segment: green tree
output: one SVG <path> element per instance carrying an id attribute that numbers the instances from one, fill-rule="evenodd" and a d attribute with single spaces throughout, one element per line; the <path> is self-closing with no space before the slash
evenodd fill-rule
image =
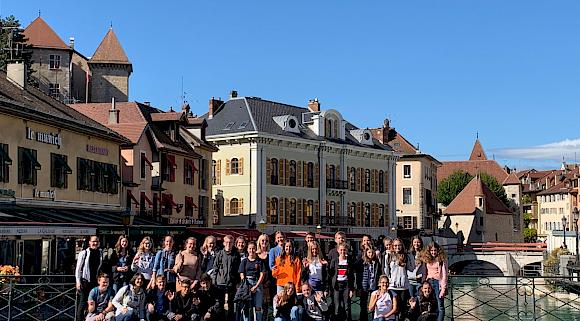
<path id="1" fill-rule="evenodd" d="M 438 183 L 437 200 L 447 207 L 451 202 L 465 187 L 473 178 L 469 173 L 462 171 L 457 171 Z M 511 209 L 513 209 L 513 205 L 508 198 L 502 185 L 492 176 L 484 172 L 479 175 L 482 181 L 503 203 Z"/>
<path id="2" fill-rule="evenodd" d="M 513 207 L 512 206 L 508 200 L 507 195 L 503 187 L 494 177 L 490 175 L 483 171 L 480 175 L 482 182 L 509 208 Z"/>
<path id="3" fill-rule="evenodd" d="M 31 46 L 27 43 L 27 39 L 24 35 L 19 21 L 12 15 L 5 18 L 0 18 L 0 69 L 5 71 L 7 64 L 15 62 L 24 62 L 26 70 L 28 82 L 31 84 L 35 84 L 34 78 L 30 76 L 33 74 L 32 63 L 32 55 Z"/>
<path id="4" fill-rule="evenodd" d="M 437 200 L 444 205 L 448 206 L 451 202 L 463 189 L 473 178 L 469 173 L 462 171 L 457 171 L 452 174 L 440 182 L 439 183 L 437 189 Z"/>

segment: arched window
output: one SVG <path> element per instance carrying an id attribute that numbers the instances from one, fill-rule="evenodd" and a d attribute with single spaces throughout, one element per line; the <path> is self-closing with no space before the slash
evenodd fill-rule
<path id="1" fill-rule="evenodd" d="M 349 204 L 348 218 L 348 222 L 349 226 L 355 226 L 356 220 L 356 204 L 357 203 L 353 202 Z"/>
<path id="2" fill-rule="evenodd" d="M 385 188 L 385 174 L 383 170 L 380 170 L 379 173 L 379 193 L 384 193 L 385 191 L 384 186 Z"/>
<path id="3" fill-rule="evenodd" d="M 278 204 L 278 199 L 276 198 L 271 198 L 270 203 L 270 211 L 269 215 L 270 223 L 273 224 L 278 224 L 278 208 L 279 208 Z"/>
<path id="4" fill-rule="evenodd" d="M 239 174 L 239 162 L 238 158 L 232 158 L 230 162 L 230 174 L 234 175 L 235 174 Z"/>
<path id="5" fill-rule="evenodd" d="M 338 120 L 332 120 L 332 136 L 333 138 L 337 138 L 339 137 L 338 132 Z"/>
<path id="6" fill-rule="evenodd" d="M 305 221 L 307 225 L 313 225 L 314 223 L 313 211 L 314 209 L 314 203 L 312 200 L 308 200 L 306 204 L 305 213 L 306 219 Z"/>
<path id="7" fill-rule="evenodd" d="M 296 186 L 297 165 L 296 162 L 297 161 L 291 160 L 289 164 L 289 171 L 290 169 L 289 178 L 289 182 L 290 186 Z"/>
<path id="8" fill-rule="evenodd" d="M 307 187 L 312 188 L 314 185 L 314 164 L 311 162 L 310 161 L 307 165 Z"/>
<path id="9" fill-rule="evenodd" d="M 240 214 L 239 209 L 239 202 L 237 198 L 232 198 L 230 201 L 230 214 Z"/>
<path id="10" fill-rule="evenodd" d="M 290 211 L 289 216 L 290 214 L 289 220 L 289 224 L 292 225 L 296 225 L 297 220 L 297 212 L 296 199 L 291 199 L 290 202 Z"/>
<path id="11" fill-rule="evenodd" d="M 278 178 L 279 172 L 278 161 L 276 158 L 272 158 L 270 161 L 271 166 L 271 184 L 276 185 L 278 185 Z"/>
<path id="12" fill-rule="evenodd" d="M 356 169 L 355 167 L 351 167 L 350 170 L 350 190 L 352 191 L 356 191 Z"/>
<path id="13" fill-rule="evenodd" d="M 370 192 L 371 188 L 371 171 L 368 169 L 366 169 L 365 172 L 365 192 Z"/>
<path id="14" fill-rule="evenodd" d="M 371 207 L 369 203 L 366 203 L 364 209 L 364 226 L 369 227 L 370 227 L 371 223 L 370 225 L 371 218 L 370 217 Z"/>
<path id="15" fill-rule="evenodd" d="M 325 119 L 325 136 L 329 138 L 333 137 L 332 136 L 332 122 L 329 118 Z"/>

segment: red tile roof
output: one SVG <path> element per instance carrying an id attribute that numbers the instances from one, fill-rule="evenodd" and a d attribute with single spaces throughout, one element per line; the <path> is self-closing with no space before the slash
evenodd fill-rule
<path id="1" fill-rule="evenodd" d="M 28 39 L 27 43 L 35 47 L 44 48 L 67 49 L 72 49 L 65 44 L 62 40 L 50 26 L 40 17 L 38 17 L 32 22 L 26 28 L 23 33 Z"/>
<path id="2" fill-rule="evenodd" d="M 506 178 L 503 182 L 502 185 L 519 185 L 520 183 L 520 181 L 517 176 L 515 172 L 511 172 Z"/>
<path id="3" fill-rule="evenodd" d="M 129 139 L 132 143 L 137 144 L 143 133 L 148 123 L 125 123 L 123 124 L 112 124 L 106 125 L 111 129 L 123 136 Z"/>
<path id="4" fill-rule="evenodd" d="M 437 168 L 437 180 L 440 182 L 455 172 L 460 170 L 468 173 L 473 176 L 478 174 L 484 172 L 494 177 L 499 183 L 504 182 L 509 175 L 495 160 L 474 160 L 472 161 L 444 161 L 441 166 Z"/>
<path id="5" fill-rule="evenodd" d="M 80 103 L 68 105 L 80 112 L 104 125 L 108 125 L 109 111 L 111 108 L 111 103 Z M 147 123 L 146 119 L 141 112 L 137 102 L 115 102 L 115 108 L 119 110 L 119 124 L 130 123 Z"/>
<path id="6" fill-rule="evenodd" d="M 455 198 L 444 211 L 444 215 L 465 215 L 474 214 L 476 210 L 476 203 L 475 196 L 481 196 L 484 198 L 484 204 L 485 214 L 494 214 L 511 215 L 513 214 L 505 204 L 482 182 L 479 176 L 475 176 L 468 184 Z"/>
<path id="7" fill-rule="evenodd" d="M 184 115 L 183 114 L 182 112 L 167 112 L 163 113 L 152 113 L 151 116 L 152 121 L 180 121 Z"/>
<path id="8" fill-rule="evenodd" d="M 469 160 L 487 160 L 487 158 L 479 139 L 476 139 L 471 153 L 470 156 Z"/>
<path id="9" fill-rule="evenodd" d="M 100 44 L 91 58 L 90 62 L 108 63 L 127 64 L 131 64 L 126 54 L 119 41 L 112 28 L 110 28 Z"/>

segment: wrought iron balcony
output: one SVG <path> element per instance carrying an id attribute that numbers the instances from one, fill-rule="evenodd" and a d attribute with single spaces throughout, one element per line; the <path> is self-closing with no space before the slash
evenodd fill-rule
<path id="1" fill-rule="evenodd" d="M 339 189 L 344 190 L 348 189 L 348 181 L 344 180 L 331 179 L 327 179 L 326 182 L 326 187 L 330 189 Z"/>
<path id="2" fill-rule="evenodd" d="M 324 226 L 348 226 L 352 227 L 355 226 L 355 219 L 351 217 L 343 217 L 325 216 L 321 216 L 321 224 Z"/>

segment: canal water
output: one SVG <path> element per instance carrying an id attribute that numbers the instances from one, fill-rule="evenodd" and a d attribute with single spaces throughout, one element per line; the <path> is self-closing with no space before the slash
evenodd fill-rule
<path id="1" fill-rule="evenodd" d="M 487 265 L 482 262 L 475 262 L 464 267 L 460 276 L 454 276 L 450 278 L 452 291 L 448 296 L 446 312 L 447 320 L 451 320 L 451 314 L 455 320 L 543 320 L 550 321 L 555 320 L 580 321 L 580 297 L 566 292 L 551 284 L 551 279 L 538 278 L 504 277 L 499 273 L 496 267 Z"/>

